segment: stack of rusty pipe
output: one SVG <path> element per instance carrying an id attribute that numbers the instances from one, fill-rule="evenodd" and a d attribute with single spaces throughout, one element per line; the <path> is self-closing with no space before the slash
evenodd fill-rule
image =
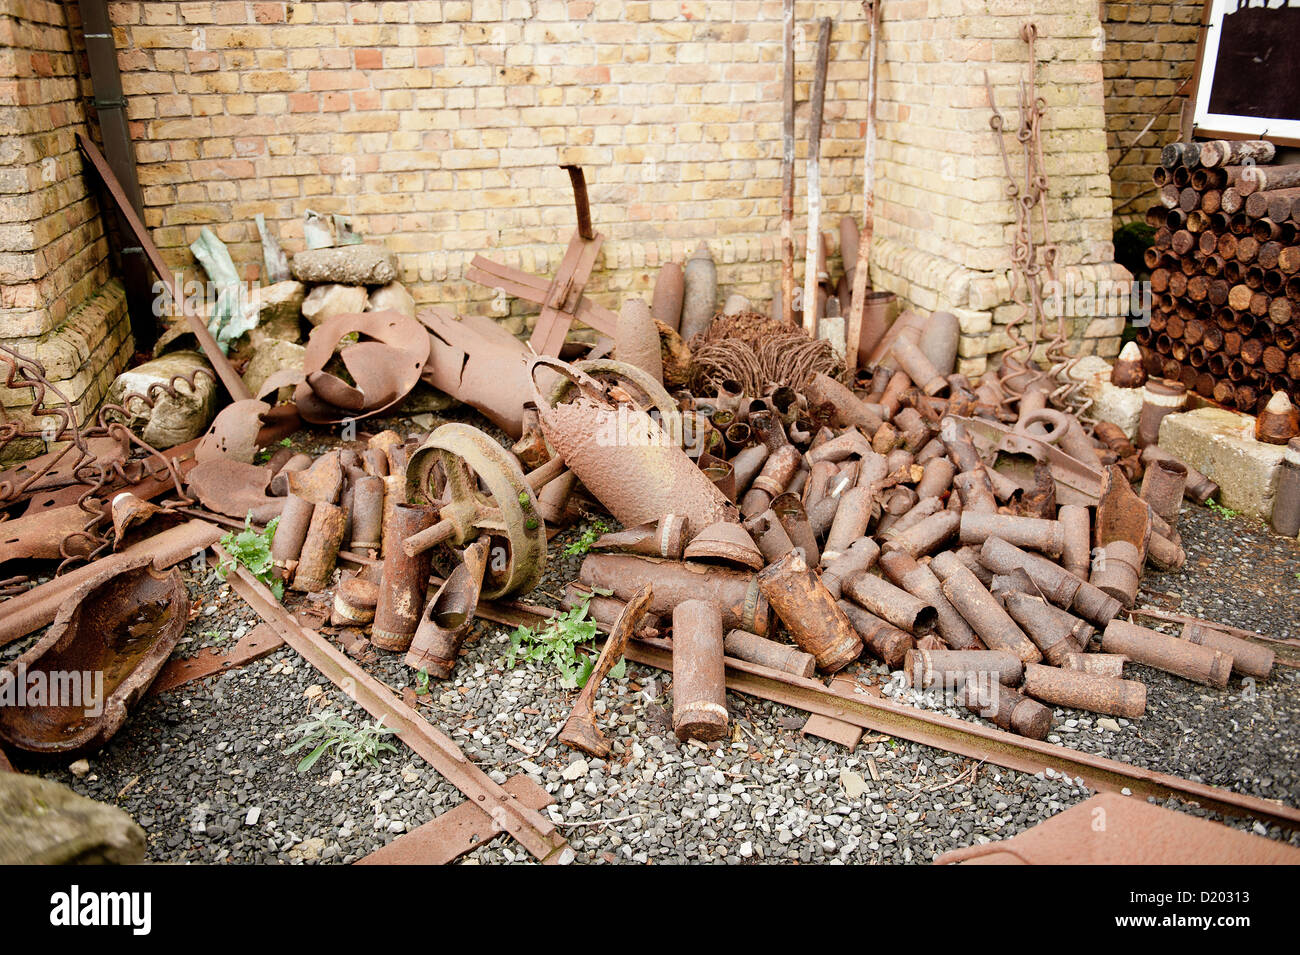
<path id="1" fill-rule="evenodd" d="M 1267 141 L 1176 143 L 1166 146 L 1153 176 L 1161 201 L 1147 210 L 1146 221 L 1155 229 L 1152 246 L 1144 252 L 1152 289 L 1150 325 L 1138 330 L 1141 359 L 1149 379 L 1166 379 L 1223 405 L 1250 414 L 1261 414 L 1276 393 L 1284 394 L 1292 405 L 1300 400 L 1300 164 L 1274 164 L 1275 148 Z M 1296 435 L 1294 418 L 1285 417 L 1260 433 L 1260 439 L 1282 444 Z"/>

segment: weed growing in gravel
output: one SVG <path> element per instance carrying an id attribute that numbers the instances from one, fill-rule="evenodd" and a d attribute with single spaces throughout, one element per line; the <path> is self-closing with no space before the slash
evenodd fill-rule
<path id="1" fill-rule="evenodd" d="M 510 635 L 510 646 L 505 655 L 507 668 L 513 669 L 517 661 L 551 663 L 559 669 L 561 676 L 561 685 L 567 688 L 580 688 L 584 686 L 594 667 L 594 656 L 577 653 L 577 647 L 594 639 L 599 632 L 595 621 L 587 619 L 588 605 L 592 597 L 588 596 L 582 603 L 550 620 L 544 627 L 534 630 L 520 626 Z M 626 664 L 623 658 L 609 672 L 616 680 L 624 675 Z"/>
<path id="2" fill-rule="evenodd" d="M 364 723 L 356 728 L 340 715 L 328 710 L 321 713 L 314 719 L 296 726 L 293 731 L 302 737 L 284 752 L 290 754 L 310 746 L 315 747 L 297 763 L 296 772 L 305 773 L 326 753 L 332 750 L 336 762 L 349 769 L 364 762 L 378 766 L 380 753 L 398 751 L 395 746 L 383 738 L 397 731 L 393 728 L 383 726 L 382 718 Z"/>
<path id="3" fill-rule="evenodd" d="M 1210 510 L 1224 520 L 1228 520 L 1236 517 L 1238 512 L 1232 509 L 1228 508 L 1213 500 L 1207 500 L 1206 505 Z"/>
<path id="4" fill-rule="evenodd" d="M 430 677 L 427 670 L 422 668 L 417 672 L 416 677 L 415 691 L 418 696 L 428 696 L 430 691 L 429 684 Z"/>
<path id="5" fill-rule="evenodd" d="M 601 519 L 593 519 L 585 525 L 585 529 L 579 537 L 565 546 L 563 552 L 565 556 L 582 556 L 588 553 L 592 545 L 598 537 L 612 530 L 612 526 Z"/>
<path id="6" fill-rule="evenodd" d="M 271 590 L 277 600 L 283 600 L 283 582 L 272 578 L 271 542 L 280 517 L 273 518 L 261 533 L 252 527 L 250 514 L 244 529 L 238 532 L 232 531 L 224 535 L 219 542 L 230 558 L 221 562 L 217 569 L 223 578 L 237 565 L 242 565 Z"/>

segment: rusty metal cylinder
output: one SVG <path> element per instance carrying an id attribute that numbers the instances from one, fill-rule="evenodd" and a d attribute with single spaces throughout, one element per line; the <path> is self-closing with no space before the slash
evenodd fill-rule
<path id="1" fill-rule="evenodd" d="M 1143 559 L 1137 548 L 1130 540 L 1114 540 L 1096 549 L 1089 582 L 1127 607 L 1131 607 L 1135 601 L 1140 581 Z"/>
<path id="2" fill-rule="evenodd" d="M 1077 670 L 1031 664 L 1026 666 L 1023 691 L 1027 694 L 1046 703 L 1131 719 L 1143 717 L 1146 705 L 1146 686 L 1140 682 L 1098 675 Z"/>
<path id="3" fill-rule="evenodd" d="M 680 740 L 695 739 L 706 742 L 726 737 L 729 718 L 726 706 L 725 657 L 722 616 L 715 604 L 702 600 L 686 600 L 673 609 L 673 707 L 672 724 L 674 732 Z"/>
<path id="4" fill-rule="evenodd" d="M 707 600 L 718 606 L 726 627 L 744 629 L 762 636 L 769 632 L 770 608 L 753 573 L 720 566 L 681 561 L 669 561 L 635 555 L 617 554 L 588 554 L 580 567 L 578 580 L 592 588 L 610 591 L 621 600 L 629 600 L 646 584 L 652 585 L 653 595 L 649 611 L 669 615 L 675 606 L 686 600 Z"/>
<path id="5" fill-rule="evenodd" d="M 1098 627 L 1103 627 L 1123 610 L 1123 606 L 1119 601 L 1044 557 L 1024 551 L 998 538 L 990 538 L 979 549 L 979 560 L 987 569 L 1000 574 L 1009 574 L 1017 568 L 1022 568 L 1045 597 L 1058 607 L 1072 610 Z"/>
<path id="6" fill-rule="evenodd" d="M 1241 675 L 1262 679 L 1269 678 L 1275 659 L 1275 652 L 1271 649 L 1255 644 L 1202 623 L 1186 623 L 1181 634 L 1182 639 L 1198 645 L 1220 651 L 1232 657 L 1232 669 Z"/>
<path id="7" fill-rule="evenodd" d="M 770 452 L 766 446 L 760 443 L 746 448 L 733 457 L 730 462 L 733 468 L 734 479 L 737 496 L 743 495 L 759 472 Z"/>
<path id="8" fill-rule="evenodd" d="M 925 462 L 922 478 L 916 485 L 916 492 L 918 499 L 923 500 L 930 497 L 938 497 L 944 494 L 949 490 L 956 475 L 956 470 L 953 464 L 945 457 L 937 457 Z"/>
<path id="9" fill-rule="evenodd" d="M 373 621 L 378 595 L 378 586 L 372 581 L 354 576 L 343 579 L 336 591 L 331 610 L 330 625 L 342 627 L 364 627 Z"/>
<path id="10" fill-rule="evenodd" d="M 819 373 L 809 380 L 803 390 L 811 409 L 828 405 L 832 410 L 831 423 L 837 427 L 858 427 L 863 433 L 874 435 L 885 421 L 877 407 L 860 400 L 850 389 L 824 373 Z"/>
<path id="11" fill-rule="evenodd" d="M 802 550 L 806 561 L 811 567 L 820 564 L 820 553 L 816 536 L 804 507 L 798 495 L 791 493 L 785 493 L 774 498 L 771 503 L 771 509 L 777 516 L 795 548 Z"/>
<path id="12" fill-rule="evenodd" d="M 717 304 L 717 268 L 708 245 L 702 242 L 686 263 L 683 272 L 683 288 L 680 332 L 683 339 L 688 342 L 696 335 L 707 331 L 712 323 Z"/>
<path id="13" fill-rule="evenodd" d="M 1220 491 L 1218 485 L 1199 471 L 1184 462 L 1179 461 L 1188 469 L 1184 494 L 1187 498 L 1199 504 L 1203 504 Z M 1140 456 L 1142 463 L 1149 468 L 1156 460 L 1180 460 L 1173 455 L 1155 445 L 1149 445 L 1142 449 Z"/>
<path id="14" fill-rule="evenodd" d="M 1090 571 L 1091 559 L 1091 519 L 1087 507 L 1074 504 L 1065 504 L 1058 509 L 1057 519 L 1063 528 L 1063 545 L 1061 553 L 1061 564 L 1068 571 L 1083 580 L 1087 580 Z"/>
<path id="15" fill-rule="evenodd" d="M 837 601 L 838 607 L 849 621 L 865 647 L 872 655 L 881 660 L 892 670 L 901 667 L 908 651 L 915 648 L 916 643 L 912 636 L 852 602 L 844 599 Z"/>
<path id="16" fill-rule="evenodd" d="M 1281 466 L 1271 517 L 1271 525 L 1274 531 L 1282 536 L 1295 538 L 1300 532 L 1300 438 L 1294 438 L 1288 443 Z"/>
<path id="17" fill-rule="evenodd" d="M 294 590 L 312 593 L 321 591 L 327 586 L 336 564 L 344 533 L 347 516 L 347 511 L 342 506 L 318 502 L 313 508 L 311 521 L 302 548 L 291 586 Z"/>
<path id="18" fill-rule="evenodd" d="M 386 532 L 387 541 L 382 568 L 379 594 L 372 631 L 372 644 L 398 653 L 408 650 L 419 623 L 429 583 L 431 559 L 431 551 L 425 551 L 413 557 L 407 555 L 401 545 L 405 539 L 433 525 L 437 519 L 436 510 L 431 507 L 399 503 L 394 506 Z"/>
<path id="19" fill-rule="evenodd" d="M 627 606 L 623 600 L 596 594 L 576 583 L 569 583 L 561 597 L 561 609 L 570 610 L 585 604 L 587 608 L 587 618 L 607 628 L 614 625 Z M 664 626 L 666 618 L 663 614 L 647 612 L 636 625 L 635 632 L 639 634 L 648 632 L 658 634 Z"/>
<path id="20" fill-rule="evenodd" d="M 1139 448 L 1157 444 L 1160 424 L 1167 415 L 1182 410 L 1186 402 L 1186 386 L 1179 382 L 1166 379 L 1151 379 L 1144 385 L 1142 405 L 1139 418 L 1137 444 Z"/>
<path id="21" fill-rule="evenodd" d="M 1016 655 L 1005 651 L 979 650 L 926 650 L 918 649 L 907 652 L 904 664 L 904 672 L 911 685 L 923 689 L 938 684 L 954 687 L 964 682 L 971 674 L 1014 687 L 1020 683 L 1024 670 L 1024 664 Z"/>
<path id="22" fill-rule="evenodd" d="M 422 670 L 436 679 L 448 679 L 454 669 L 462 642 L 472 627 L 477 609 L 487 563 L 489 542 L 487 537 L 481 537 L 465 548 L 461 562 L 447 577 L 423 609 L 420 621 L 405 658 L 406 665 L 416 670 Z"/>
<path id="23" fill-rule="evenodd" d="M 1187 468 L 1181 461 L 1162 459 L 1156 461 L 1145 469 L 1140 494 L 1141 498 L 1151 505 L 1153 511 L 1169 524 L 1171 528 L 1176 527 L 1187 480 Z"/>
<path id="24" fill-rule="evenodd" d="M 958 531 L 961 520 L 961 513 L 953 510 L 943 510 L 925 518 L 903 531 L 888 538 L 882 549 L 886 551 L 899 550 L 915 558 L 933 553 L 948 543 Z"/>
<path id="25" fill-rule="evenodd" d="M 750 517 L 767 509 L 773 499 L 781 495 L 799 468 L 801 453 L 794 445 L 784 444 L 770 454 L 742 499 L 741 512 L 743 516 Z"/>
<path id="26" fill-rule="evenodd" d="M 904 590 L 868 572 L 864 572 L 843 584 L 844 595 L 879 617 L 914 636 L 918 636 L 933 632 L 937 623 L 937 613 L 935 608 Z"/>
<path id="27" fill-rule="evenodd" d="M 855 541 L 833 561 L 825 565 L 821 571 L 822 582 L 837 600 L 841 595 L 843 583 L 868 569 L 875 564 L 880 555 L 879 546 L 869 537 L 863 537 Z"/>
<path id="28" fill-rule="evenodd" d="M 1039 650 L 973 573 L 959 558 L 948 552 L 935 556 L 930 565 L 941 581 L 944 596 L 959 612 L 989 649 L 1004 650 L 1014 653 L 1024 662 L 1039 662 L 1042 658 Z"/>
<path id="29" fill-rule="evenodd" d="M 313 462 L 313 457 L 304 453 L 296 453 L 289 458 L 275 473 L 270 482 L 270 493 L 274 496 L 285 496 L 289 491 L 289 478 L 291 474 L 309 469 Z"/>
<path id="30" fill-rule="evenodd" d="M 1023 629 L 1038 647 L 1049 664 L 1056 666 L 1063 665 L 1068 654 L 1076 652 L 1081 648 L 1073 638 L 1073 631 L 1057 610 L 1040 597 L 1009 590 L 1002 595 L 1003 604 L 1011 616 Z"/>
<path id="31" fill-rule="evenodd" d="M 1050 709 L 999 683 L 973 681 L 964 683 L 958 692 L 958 702 L 973 712 L 993 722 L 999 727 L 1033 739 L 1045 740 L 1053 724 L 1052 714 Z"/>
<path id="32" fill-rule="evenodd" d="M 1097 675 L 1118 678 L 1122 676 L 1124 665 L 1128 662 L 1128 658 L 1121 654 L 1079 652 L 1068 654 L 1062 666 L 1067 669 L 1076 670 Z"/>
<path id="33" fill-rule="evenodd" d="M 1117 619 L 1110 622 L 1102 634 L 1102 652 L 1123 654 L 1133 661 L 1197 682 L 1221 688 L 1226 687 L 1232 668 L 1233 658 L 1219 650 L 1203 646 Z"/>
<path id="34" fill-rule="evenodd" d="M 287 494 L 271 544 L 271 555 L 275 570 L 282 580 L 288 580 L 295 570 L 311 523 L 314 506 L 312 502 L 293 494 Z"/>
<path id="35" fill-rule="evenodd" d="M 357 479 L 353 484 L 351 548 L 359 551 L 372 550 L 378 551 L 381 547 L 385 488 L 383 479 L 379 476 L 365 475 Z"/>
<path id="36" fill-rule="evenodd" d="M 877 525 L 876 535 L 888 540 L 903 533 L 926 518 L 944 509 L 942 500 L 936 496 L 918 500 L 906 513 L 899 515 L 883 514 Z"/>
<path id="37" fill-rule="evenodd" d="M 814 676 L 816 668 L 815 658 L 793 646 L 758 636 L 745 630 L 733 629 L 727 633 L 724 639 L 724 647 L 726 655 L 748 662 L 808 678 Z"/>
<path id="38" fill-rule="evenodd" d="M 992 537 L 998 537 L 1012 544 L 1054 557 L 1059 556 L 1063 552 L 1065 533 L 1063 525 L 1059 521 L 999 513 L 981 513 L 963 509 L 958 533 L 962 544 L 980 544 Z"/>
<path id="39" fill-rule="evenodd" d="M 769 507 L 768 509 L 744 521 L 743 526 L 756 544 L 766 563 L 772 563 L 794 549 L 794 545 L 775 512 Z"/>
<path id="40" fill-rule="evenodd" d="M 873 516 L 874 506 L 874 495 L 872 489 L 868 487 L 856 486 L 846 491 L 842 496 L 829 530 L 821 555 L 821 561 L 833 561 L 855 541 L 864 535 Z"/>
<path id="41" fill-rule="evenodd" d="M 892 353 L 899 366 L 926 395 L 934 396 L 948 387 L 947 381 L 909 334 L 905 331 L 895 339 L 892 348 Z"/>
<path id="42" fill-rule="evenodd" d="M 899 586 L 915 597 L 927 603 L 935 609 L 937 630 L 944 644 L 950 649 L 959 651 L 982 650 L 984 646 L 965 619 L 947 599 L 943 594 L 941 583 L 927 563 L 919 563 L 901 551 L 893 551 L 883 556 L 881 562 L 886 574 Z"/>
<path id="43" fill-rule="evenodd" d="M 982 466 L 974 469 L 958 473 L 954 479 L 954 485 L 960 497 L 964 511 L 996 514 L 998 508 L 997 501 L 989 474 Z"/>
<path id="44" fill-rule="evenodd" d="M 864 645 L 850 622 L 815 572 L 809 566 L 800 550 L 796 549 L 760 572 L 757 579 L 762 593 L 783 622 L 798 646 L 816 657 L 819 668 L 827 672 L 836 672 L 856 660 Z"/>
<path id="45" fill-rule="evenodd" d="M 658 521 L 604 534 L 591 544 L 592 550 L 608 550 L 666 558 L 679 559 L 691 535 L 691 529 L 686 518 L 679 515 L 667 514 Z"/>
<path id="46" fill-rule="evenodd" d="M 682 267 L 675 262 L 668 262 L 662 266 L 654 286 L 651 304 L 651 315 L 674 332 L 680 328 L 684 293 L 684 277 Z"/>

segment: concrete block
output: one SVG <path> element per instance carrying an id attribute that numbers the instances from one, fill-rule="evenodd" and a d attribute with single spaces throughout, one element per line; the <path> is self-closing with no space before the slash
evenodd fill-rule
<path id="1" fill-rule="evenodd" d="M 1265 520 L 1270 517 L 1286 447 L 1259 442 L 1254 439 L 1255 418 L 1211 406 L 1166 416 L 1160 427 L 1159 445 L 1205 474 L 1220 485 L 1219 501 L 1222 505 L 1243 514 Z"/>
<path id="2" fill-rule="evenodd" d="M 1094 401 L 1090 412 L 1095 418 L 1112 423 L 1121 428 L 1131 441 L 1135 439 L 1142 403 L 1142 388 L 1118 388 L 1110 382 L 1112 365 L 1104 359 L 1095 355 L 1084 356 L 1071 370 L 1070 377 L 1084 383 L 1084 393 Z"/>

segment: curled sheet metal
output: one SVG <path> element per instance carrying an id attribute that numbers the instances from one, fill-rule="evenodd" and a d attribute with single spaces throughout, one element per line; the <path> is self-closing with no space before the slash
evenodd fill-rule
<path id="1" fill-rule="evenodd" d="M 430 359 L 421 376 L 425 383 L 476 409 L 513 438 L 518 438 L 523 434 L 524 406 L 531 394 L 528 373 L 529 350 L 491 319 L 472 316 L 458 318 L 441 309 L 427 308 L 416 314 L 431 339 Z"/>
<path id="2" fill-rule="evenodd" d="M 420 379 L 429 360 L 430 342 L 419 322 L 398 312 L 388 311 L 338 315 L 315 328 L 308 341 L 303 361 L 304 379 L 295 389 L 294 400 L 303 419 L 314 424 L 329 424 L 371 416 L 392 408 L 406 396 Z M 336 350 L 353 384 L 325 369 Z M 360 338 L 356 343 L 339 346 L 345 337 L 354 333 Z"/>
<path id="3" fill-rule="evenodd" d="M 263 418 L 271 409 L 270 405 L 255 399 L 248 399 L 232 403 L 220 411 L 209 428 L 195 448 L 195 460 L 201 462 L 223 457 L 251 465 L 259 448 L 258 439 L 263 426 Z"/>
<path id="4" fill-rule="evenodd" d="M 270 496 L 268 490 L 271 474 L 271 469 L 222 458 L 196 464 L 187 475 L 189 490 L 195 495 L 203 506 L 211 511 L 241 520 L 250 517 L 254 523 L 264 524 L 282 512 L 286 498 Z"/>

